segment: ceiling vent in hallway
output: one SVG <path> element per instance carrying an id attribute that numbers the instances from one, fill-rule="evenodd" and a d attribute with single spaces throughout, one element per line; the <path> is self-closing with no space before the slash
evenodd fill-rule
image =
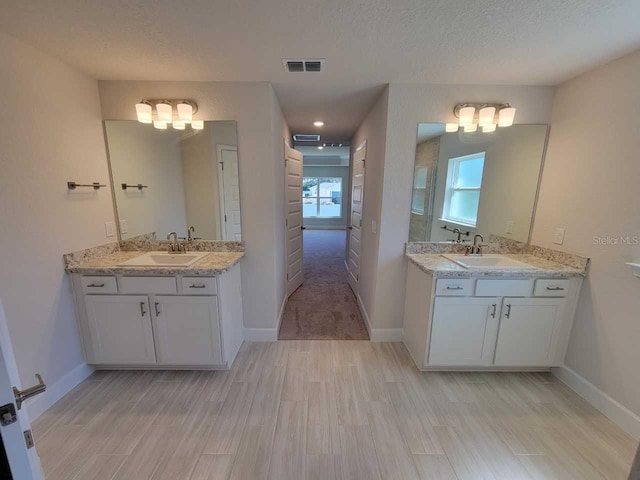
<path id="1" fill-rule="evenodd" d="M 285 71 L 291 73 L 302 73 L 306 72 L 313 73 L 320 72 L 324 71 L 325 63 L 325 59 L 282 59 L 283 66 Z"/>
<path id="2" fill-rule="evenodd" d="M 319 142 L 320 140 L 320 135 L 314 134 L 297 134 L 293 136 L 294 141 L 301 142 Z"/>

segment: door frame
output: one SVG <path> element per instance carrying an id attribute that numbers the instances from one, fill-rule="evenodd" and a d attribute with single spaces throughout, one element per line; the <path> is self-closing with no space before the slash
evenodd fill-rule
<path id="1" fill-rule="evenodd" d="M 31 430 L 28 410 L 24 407 L 17 412 L 17 421 L 9 426 L 0 427 L 0 430 L 13 478 L 17 480 L 43 480 L 44 476 L 35 447 L 27 448 L 25 441 L 24 432 Z M 11 391 L 12 387 L 22 388 L 19 378 L 16 361 L 2 304 L 2 300 L 0 298 L 0 388 L 1 392 Z M 4 404 L 7 399 L 3 396 L 0 403 Z"/>
<path id="2" fill-rule="evenodd" d="M 228 241 L 225 222 L 223 221 L 225 213 L 224 186 L 223 175 L 222 150 L 231 150 L 236 152 L 236 160 L 239 164 L 237 155 L 238 150 L 236 145 L 216 144 L 216 156 L 218 171 L 218 186 L 220 205 L 219 219 L 220 229 L 223 240 Z M 239 165 L 238 166 L 238 177 L 239 175 Z"/>

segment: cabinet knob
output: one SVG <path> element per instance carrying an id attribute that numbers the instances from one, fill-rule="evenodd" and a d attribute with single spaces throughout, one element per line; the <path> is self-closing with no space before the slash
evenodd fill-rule
<path id="1" fill-rule="evenodd" d="M 144 317 L 146 315 L 145 302 L 140 302 L 140 306 L 141 316 Z"/>

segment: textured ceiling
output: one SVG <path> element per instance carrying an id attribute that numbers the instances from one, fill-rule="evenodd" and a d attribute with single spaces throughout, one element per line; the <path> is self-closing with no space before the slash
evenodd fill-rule
<path id="1" fill-rule="evenodd" d="M 98 79 L 159 80 L 272 81 L 287 119 L 295 134 L 313 130 L 311 123 L 317 118 L 324 119 L 323 141 L 348 140 L 387 82 L 554 85 L 599 64 L 640 47 L 640 0 L 275 0 L 144 0 L 32 0 L 16 2 L 0 1 L 0 29 L 63 60 Z M 288 74 L 282 71 L 281 58 L 326 58 L 326 72 L 318 74 Z"/>

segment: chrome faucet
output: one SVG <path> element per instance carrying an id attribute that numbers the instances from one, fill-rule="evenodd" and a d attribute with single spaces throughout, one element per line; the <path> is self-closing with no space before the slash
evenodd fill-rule
<path id="1" fill-rule="evenodd" d="M 195 228 L 194 226 L 190 226 L 187 231 L 187 241 L 191 242 L 196 239 L 195 238 L 192 234 L 195 234 Z"/>
<path id="2" fill-rule="evenodd" d="M 457 234 L 457 238 L 455 241 L 455 243 L 462 243 L 461 237 L 462 233 L 460 229 L 458 228 L 454 228 L 452 231 L 452 233 Z"/>
<path id="3" fill-rule="evenodd" d="M 484 240 L 483 235 L 479 234 L 474 234 L 473 245 L 467 246 L 465 251 L 465 255 L 472 255 L 476 254 L 479 255 L 483 255 L 483 249 L 484 243 L 483 245 Z M 479 238 L 482 243 L 477 243 Z"/>
<path id="4" fill-rule="evenodd" d="M 181 246 L 178 240 L 177 232 L 173 231 L 167 235 L 167 240 L 170 241 L 168 249 L 169 253 L 175 252 L 177 253 L 181 253 Z M 173 237 L 173 241 L 171 241 L 171 237 Z"/>

